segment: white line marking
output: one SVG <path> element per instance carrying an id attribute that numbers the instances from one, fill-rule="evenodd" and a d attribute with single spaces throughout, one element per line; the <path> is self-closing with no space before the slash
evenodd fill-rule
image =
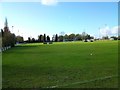
<path id="1" fill-rule="evenodd" d="M 113 76 L 109 76 L 98 78 L 90 80 L 86 80 L 81 82 L 76 82 L 68 84 L 60 85 L 51 86 L 48 88 L 55 88 L 67 86 L 77 84 L 82 84 L 92 82 L 100 80 L 109 79 L 109 78 L 118 77 L 118 75 L 111 75 Z"/>

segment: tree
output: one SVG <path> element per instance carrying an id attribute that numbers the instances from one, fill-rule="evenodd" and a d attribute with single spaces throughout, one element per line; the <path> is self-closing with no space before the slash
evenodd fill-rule
<path id="1" fill-rule="evenodd" d="M 3 38 L 4 33 L 3 29 L 1 29 L 1 35 Z"/>
<path id="2" fill-rule="evenodd" d="M 58 37 L 60 42 L 63 41 L 63 36 L 61 35 Z"/>
<path id="3" fill-rule="evenodd" d="M 108 36 L 104 36 L 101 38 L 105 40 L 109 39 Z"/>
<path id="4" fill-rule="evenodd" d="M 77 40 L 82 40 L 82 35 L 78 34 L 77 33 L 75 37 L 76 39 Z"/>
<path id="5" fill-rule="evenodd" d="M 50 38 L 51 37 L 47 36 L 47 42 L 50 42 Z"/>
<path id="6" fill-rule="evenodd" d="M 21 36 L 16 36 L 16 42 L 23 43 L 24 41 L 23 37 Z"/>
<path id="7" fill-rule="evenodd" d="M 28 42 L 30 43 L 31 42 L 31 38 L 29 36 L 28 38 Z"/>
<path id="8" fill-rule="evenodd" d="M 94 39 L 93 35 L 92 37 L 91 35 L 91 39 Z"/>
<path id="9" fill-rule="evenodd" d="M 111 36 L 110 38 L 113 38 L 115 40 L 119 39 L 115 36 Z"/>
<path id="10" fill-rule="evenodd" d="M 14 47 L 16 42 L 16 38 L 15 34 L 11 34 L 11 47 Z M 23 36 L 22 39 L 23 41 Z"/>
<path id="11" fill-rule="evenodd" d="M 85 40 L 86 33 L 84 31 L 82 34 L 82 40 Z"/>
<path id="12" fill-rule="evenodd" d="M 39 34 L 38 37 L 38 41 L 41 42 L 41 39 Z"/>
<path id="13" fill-rule="evenodd" d="M 43 35 L 40 35 L 39 37 L 39 41 L 42 42 L 43 42 Z"/>
<path id="14" fill-rule="evenodd" d="M 66 33 L 64 37 L 65 41 L 68 41 L 69 37 Z"/>
<path id="15" fill-rule="evenodd" d="M 44 38 L 43 41 L 46 42 L 46 34 L 44 34 Z"/>
<path id="16" fill-rule="evenodd" d="M 55 41 L 55 35 L 53 35 L 52 40 L 53 41 Z"/>
<path id="17" fill-rule="evenodd" d="M 85 39 L 85 40 L 90 39 L 91 39 L 90 35 L 86 34 Z"/>
<path id="18" fill-rule="evenodd" d="M 56 33 L 55 38 L 55 42 L 59 41 L 58 40 L 58 35 Z"/>
<path id="19" fill-rule="evenodd" d="M 75 40 L 75 33 L 74 35 L 73 33 L 69 35 L 69 40 L 71 41 Z"/>
<path id="20" fill-rule="evenodd" d="M 2 47 L 6 47 L 10 45 L 10 34 L 8 32 L 4 32 L 4 34 L 2 38 Z"/>
<path id="21" fill-rule="evenodd" d="M 16 35 L 9 32 L 4 32 L 4 34 L 2 36 L 2 47 L 6 47 L 9 46 L 14 47 L 16 41 L 15 36 Z"/>
<path id="22" fill-rule="evenodd" d="M 35 41 L 35 38 L 32 38 L 32 43 L 36 42 Z"/>

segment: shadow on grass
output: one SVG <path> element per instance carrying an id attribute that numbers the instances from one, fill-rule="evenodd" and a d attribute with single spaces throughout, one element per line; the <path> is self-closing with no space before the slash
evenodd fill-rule
<path id="1" fill-rule="evenodd" d="M 29 87 L 34 87 L 35 85 L 34 83 L 39 83 L 39 85 L 38 86 L 36 86 L 38 89 L 39 87 L 47 87 L 47 86 L 52 86 L 57 84 L 59 86 L 59 85 L 63 85 L 63 87 L 62 88 L 64 88 L 64 84 L 69 83 L 71 85 L 70 82 L 82 81 L 81 80 L 84 81 L 84 79 L 82 79 L 82 77 L 80 77 L 82 74 L 85 74 L 85 71 L 84 70 L 81 70 L 78 72 L 78 70 L 74 69 L 71 68 L 71 69 L 67 69 L 68 68 L 60 67 L 60 68 L 55 68 L 50 66 L 42 67 L 42 66 L 37 67 L 33 65 L 33 66 L 26 66 L 27 67 L 17 66 L 17 65 L 13 65 L 13 66 L 7 66 L 5 65 L 3 66 L 3 88 L 8 88 L 9 86 L 11 88 L 17 87 L 17 86 L 14 85 L 19 85 L 18 87 L 25 88 L 25 87 L 28 87 L 29 88 Z M 114 82 L 112 83 L 112 81 L 110 82 L 110 80 L 109 79 L 107 79 L 109 81 L 107 82 L 108 84 L 111 84 L 107 86 L 107 83 L 105 87 L 108 87 L 109 88 L 109 87 L 115 87 L 116 88 L 117 86 L 114 86 Z M 98 85 L 99 87 L 104 87 L 104 83 L 106 81 L 106 79 L 102 81 L 98 82 Z M 87 78 L 89 78 L 89 79 L 91 80 L 91 79 L 97 78 L 97 77 L 94 77 L 94 75 L 92 77 L 90 77 L 89 76 Z M 90 87 L 91 88 L 91 87 L 95 87 L 94 84 L 91 86 L 91 82 L 90 85 L 89 84 L 87 84 L 89 88 Z M 73 89 L 74 87 L 79 87 L 81 84 L 80 85 L 77 84 L 78 86 L 75 85 L 75 86 L 73 85 Z M 46 84 L 49 84 L 44 86 L 44 84 L 41 83 L 46 83 Z M 87 86 L 83 85 L 84 88 Z M 72 86 L 68 86 L 68 87 L 72 87 Z M 59 81 L 58 83 L 57 81 Z M 25 84 L 27 85 L 25 86 Z M 113 86 L 111 86 L 113 84 Z M 6 70 L 8 70 L 6 71 Z M 90 79 L 90 78 L 92 78 Z M 42 82 L 40 83 L 40 82 Z M 116 83 L 116 84 L 118 84 Z M 33 85 L 31 86 L 31 85 Z M 116 81 L 116 80 L 115 80 Z M 94 83 L 94 82 L 93 83 Z M 109 82 L 109 83 L 108 82 Z M 100 86 L 99 85 L 100 85 Z M 25 86 L 25 87 L 24 87 Z M 82 86 L 81 87 L 82 87 Z"/>

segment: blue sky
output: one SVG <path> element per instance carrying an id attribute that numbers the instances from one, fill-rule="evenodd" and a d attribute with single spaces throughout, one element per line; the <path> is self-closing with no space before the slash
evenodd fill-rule
<path id="1" fill-rule="evenodd" d="M 52 35 L 57 33 L 58 34 L 63 31 L 67 34 L 74 33 L 80 33 L 80 34 L 84 31 L 87 33 L 97 37 L 104 35 L 106 33 L 110 35 L 116 34 L 116 31 L 115 31 L 118 25 L 118 3 L 116 2 L 60 2 L 52 4 L 47 3 L 33 2 L 8 2 L 3 2 L 0 4 L 2 9 L 0 10 L 1 16 L 0 28 L 3 28 L 5 19 L 6 16 L 8 20 L 9 29 L 10 27 L 11 32 L 13 32 L 17 35 L 21 35 L 26 39 L 31 36 L 37 39 L 38 35 L 46 33 L 46 35 L 48 35 L 52 36 Z M 12 26 L 14 26 L 13 30 L 12 31 Z M 100 30 L 98 29 L 101 28 Z M 105 25 L 106 23 L 106 27 Z"/>

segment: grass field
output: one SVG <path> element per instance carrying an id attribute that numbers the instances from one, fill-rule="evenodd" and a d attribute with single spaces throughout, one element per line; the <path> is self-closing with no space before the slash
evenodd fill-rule
<path id="1" fill-rule="evenodd" d="M 15 47 L 4 52 L 3 53 L 3 82 L 3 88 L 9 88 L 7 87 L 14 88 L 65 88 L 114 88 L 118 87 L 118 81 L 117 77 L 118 73 L 118 41 L 98 41 L 94 42 L 72 42 L 54 43 L 50 45 L 44 45 L 39 43 L 35 44 L 29 44 L 19 45 Z"/>

